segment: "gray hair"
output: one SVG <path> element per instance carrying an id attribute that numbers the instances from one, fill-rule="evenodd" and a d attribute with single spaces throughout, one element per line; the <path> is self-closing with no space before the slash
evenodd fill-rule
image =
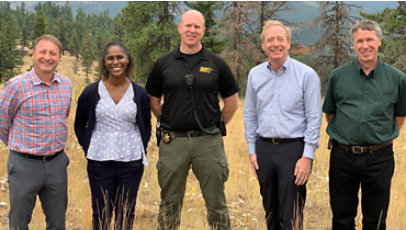
<path id="1" fill-rule="evenodd" d="M 372 20 L 361 20 L 357 22 L 356 23 L 356 24 L 352 26 L 351 31 L 352 39 L 354 38 L 353 34 L 359 30 L 359 29 L 364 30 L 375 31 L 377 36 L 380 38 L 382 38 L 382 31 L 378 23 Z"/>

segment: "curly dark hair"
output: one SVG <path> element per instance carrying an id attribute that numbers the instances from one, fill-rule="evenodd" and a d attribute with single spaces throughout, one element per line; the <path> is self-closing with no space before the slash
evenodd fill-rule
<path id="1" fill-rule="evenodd" d="M 135 68 L 134 60 L 130 53 L 129 54 L 128 50 L 122 42 L 118 41 L 110 41 L 105 47 L 103 53 L 99 62 L 100 68 L 100 74 L 103 79 L 107 79 L 109 76 L 109 72 L 105 65 L 105 59 L 107 52 L 108 49 L 113 46 L 117 46 L 121 48 L 122 50 L 126 55 L 128 59 L 128 64 L 126 69 L 125 72 L 126 77 L 129 77 L 134 72 Z"/>

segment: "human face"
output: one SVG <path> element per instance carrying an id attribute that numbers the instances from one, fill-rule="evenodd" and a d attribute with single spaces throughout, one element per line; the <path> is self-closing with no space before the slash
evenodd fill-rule
<path id="1" fill-rule="evenodd" d="M 284 63 L 288 56 L 288 50 L 289 50 L 291 46 L 291 42 L 287 38 L 286 32 L 285 30 L 282 26 L 276 25 L 275 26 L 271 26 L 265 30 L 263 42 L 262 40 L 261 44 L 262 48 L 272 65 L 273 62 L 279 64 Z"/>
<path id="2" fill-rule="evenodd" d="M 61 57 L 60 55 L 60 51 L 57 45 L 50 41 L 46 40 L 40 40 L 37 44 L 34 51 L 33 52 L 32 57 L 34 68 L 36 73 L 40 78 L 44 77 L 48 77 L 48 76 L 53 74 L 60 61 Z"/>
<path id="3" fill-rule="evenodd" d="M 194 11 L 189 11 L 184 14 L 179 25 L 178 26 L 178 32 L 180 33 L 181 37 L 181 45 L 183 45 L 189 48 L 196 48 L 200 47 L 200 42 L 204 34 L 205 30 L 204 19 L 202 15 L 198 12 Z"/>
<path id="4" fill-rule="evenodd" d="M 125 77 L 125 71 L 126 71 L 129 60 L 126 54 L 122 49 L 120 46 L 112 46 L 107 49 L 107 51 L 105 57 L 105 66 L 107 69 L 109 73 L 109 77 Z"/>
<path id="5" fill-rule="evenodd" d="M 381 38 L 378 37 L 375 31 L 365 30 L 359 29 L 354 33 L 353 34 L 353 38 L 354 48 L 358 58 L 360 64 L 375 63 L 378 59 L 378 50 L 381 45 Z"/>

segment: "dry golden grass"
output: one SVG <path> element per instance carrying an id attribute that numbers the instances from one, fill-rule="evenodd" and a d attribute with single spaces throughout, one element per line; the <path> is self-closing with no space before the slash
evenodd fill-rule
<path id="1" fill-rule="evenodd" d="M 258 184 L 249 167 L 247 148 L 243 133 L 244 129 L 242 116 L 243 100 L 240 100 L 240 106 L 235 116 L 228 126 L 228 135 L 225 139 L 225 146 L 230 168 L 230 175 L 226 185 L 226 194 L 230 212 L 233 229 L 266 229 L 264 216 Z M 73 129 L 73 123 L 77 99 L 84 86 L 85 75 L 82 71 L 74 75 L 73 68 L 74 58 L 64 56 L 58 68 L 58 72 L 70 78 L 73 84 L 74 92 L 71 112 L 69 118 L 69 136 L 65 150 L 71 160 L 68 168 L 69 184 L 69 203 L 67 213 L 67 228 L 73 230 L 91 229 L 91 215 L 90 192 L 86 169 L 86 161 L 83 153 L 77 142 Z M 313 173 L 307 186 L 308 190 L 304 221 L 306 230 L 318 230 L 331 229 L 330 224 L 331 212 L 329 207 L 328 186 L 328 175 L 329 153 L 326 147 L 328 138 L 325 132 L 326 122 L 323 120 L 322 135 L 320 142 L 320 147 L 317 151 L 313 169 Z M 150 166 L 146 167 L 138 195 L 134 229 L 141 230 L 156 229 L 158 206 L 160 199 L 155 165 L 157 161 L 158 155 L 155 138 L 153 136 L 148 148 L 148 159 Z M 404 130 L 395 142 L 396 168 L 393 182 L 390 207 L 387 221 L 389 230 L 395 230 L 404 229 L 406 225 L 406 198 L 405 194 L 406 188 L 406 178 L 402 176 L 406 174 L 405 140 Z M 206 213 L 198 182 L 191 172 L 187 184 L 180 229 L 209 229 L 206 219 Z M 8 229 L 8 190 L 6 166 L 8 157 L 8 148 L 1 143 L 0 148 L 0 203 L 0 220 L 0 229 Z M 39 202 L 37 203 L 30 226 L 31 230 L 45 229 L 44 217 Z M 30 58 L 25 57 L 27 65 L 20 70 L 25 71 L 31 63 Z M 357 228 L 361 229 L 360 218 L 357 218 Z"/>

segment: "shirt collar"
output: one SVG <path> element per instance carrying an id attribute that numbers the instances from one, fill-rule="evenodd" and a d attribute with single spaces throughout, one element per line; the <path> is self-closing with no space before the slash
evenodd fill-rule
<path id="1" fill-rule="evenodd" d="M 360 76 L 363 75 L 367 77 L 374 77 L 376 71 L 379 70 L 379 67 L 382 63 L 382 61 L 380 57 L 378 55 L 378 60 L 375 66 L 371 71 L 368 76 L 366 76 L 362 69 L 362 68 L 359 63 L 358 58 L 356 58 L 355 62 L 354 60 L 355 65 L 358 70 L 360 74 Z"/>
<path id="2" fill-rule="evenodd" d="M 180 50 L 180 43 L 175 51 L 175 56 L 174 54 L 175 59 L 183 58 L 182 57 Z M 204 59 L 206 58 L 206 53 L 207 53 L 206 49 L 202 43 L 202 49 L 198 52 L 201 52 L 201 58 Z"/>
<path id="3" fill-rule="evenodd" d="M 34 85 L 46 84 L 38 77 L 38 76 L 35 71 L 34 66 L 30 71 L 30 73 L 33 78 Z M 57 73 L 53 73 L 52 80 L 51 78 L 51 83 L 58 82 L 56 83 L 60 83 L 61 82 L 58 74 Z"/>
<path id="4" fill-rule="evenodd" d="M 279 74 L 284 72 L 289 69 L 290 65 L 291 65 L 292 61 L 290 57 L 291 56 L 288 56 L 283 65 L 282 65 L 280 70 L 282 70 L 282 72 L 279 72 Z M 269 59 L 267 62 L 267 66 L 268 70 L 272 71 L 271 72 L 273 71 L 271 66 L 269 62 Z"/>

